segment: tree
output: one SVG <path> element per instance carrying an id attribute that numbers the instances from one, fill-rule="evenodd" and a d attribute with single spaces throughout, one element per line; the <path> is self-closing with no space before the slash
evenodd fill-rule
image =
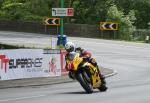
<path id="1" fill-rule="evenodd" d="M 29 21 L 41 21 L 43 17 L 44 16 L 48 16 L 49 14 L 49 9 L 48 5 L 45 1 L 41 0 L 6 0 L 4 1 L 3 1 L 1 5 L 2 5 L 0 12 L 1 18 L 9 19 L 10 20 L 14 20 Z M 47 1 L 48 3 L 48 0 Z"/>
<path id="2" fill-rule="evenodd" d="M 136 20 L 134 11 L 133 10 L 128 13 L 130 14 L 126 15 L 122 12 L 124 11 L 119 11 L 116 5 L 112 5 L 108 10 L 107 14 L 107 18 L 106 21 L 117 22 L 119 25 L 119 32 L 117 36 L 116 37 L 117 39 L 121 39 L 128 40 L 130 39 L 130 35 L 132 34 L 134 27 L 133 25 L 135 20 Z"/>
<path id="3" fill-rule="evenodd" d="M 137 19 L 131 24 L 139 28 L 148 28 L 148 24 L 150 21 L 150 12 L 149 14 L 150 6 L 150 0 L 64 0 L 65 2 L 65 7 L 73 7 L 75 11 L 75 13 L 73 17 L 65 18 L 66 22 L 87 24 L 98 24 L 98 22 L 102 21 L 106 21 L 107 17 L 107 13 L 110 7 L 111 7 L 115 4 L 117 8 L 118 11 L 123 13 L 123 15 L 127 15 L 133 10 L 135 15 Z M 51 16 L 51 8 L 56 7 L 60 7 L 60 0 L 0 0 L 0 19 L 20 20 L 31 21 L 41 21 L 43 17 L 47 16 Z"/>
<path id="4" fill-rule="evenodd" d="M 108 0 L 70 0 L 69 6 L 74 8 L 75 9 L 75 13 L 74 17 L 70 18 L 74 21 L 71 21 L 75 23 L 92 24 L 98 24 L 98 23 L 100 20 L 103 21 L 105 20 L 106 16 L 107 11 L 106 13 L 108 6 L 107 8 L 107 3 L 106 1 Z"/>
<path id="5" fill-rule="evenodd" d="M 136 23 L 135 21 L 135 25 L 137 26 L 137 28 L 145 29 L 143 28 L 148 28 L 148 22 L 150 22 L 150 12 L 149 14 L 150 6 L 150 0 L 144 0 L 140 1 L 140 0 L 139 1 L 135 3 L 135 10 L 136 10 L 135 14 L 137 18 Z"/>
<path id="6" fill-rule="evenodd" d="M 135 11 L 135 15 L 137 19 L 136 20 L 134 25 L 138 28 L 148 28 L 148 22 L 150 22 L 150 12 L 149 14 L 150 6 L 150 0 L 113 0 L 114 4 L 116 4 L 118 8 L 122 10 L 124 13 L 125 14 L 127 15 L 130 11 L 130 10 L 134 10 Z"/>
<path id="7" fill-rule="evenodd" d="M 49 13 L 49 9 L 48 4 L 44 1 L 46 0 L 30 0 L 25 3 L 25 8 L 33 14 L 41 16 L 47 16 Z"/>

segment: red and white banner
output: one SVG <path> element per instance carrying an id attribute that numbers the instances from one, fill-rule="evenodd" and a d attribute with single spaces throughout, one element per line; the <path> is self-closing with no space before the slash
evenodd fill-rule
<path id="1" fill-rule="evenodd" d="M 67 73 L 68 73 L 65 68 L 65 57 L 66 53 L 65 50 L 53 49 L 49 49 L 45 50 L 41 49 L 16 49 L 12 50 L 0 50 L 0 80 L 4 80 L 17 79 L 25 78 L 42 77 L 56 76 L 67 75 Z"/>
<path id="2" fill-rule="evenodd" d="M 64 50 L 50 49 L 45 50 L 41 49 L 16 49 L 12 50 L 0 50 L 0 80 L 6 80 L 15 79 L 28 78 L 39 77 L 43 77 L 67 75 L 68 72 L 66 71 L 65 66 L 65 56 L 66 52 Z"/>
<path id="3" fill-rule="evenodd" d="M 1 50 L 0 53 L 0 74 L 1 80 L 17 79 L 24 78 L 41 77 L 46 76 L 47 73 L 43 72 L 44 68 L 43 70 L 43 61 L 44 63 L 43 56 L 43 50 L 41 49 L 17 49 L 19 50 L 15 49 L 17 50 Z"/>
<path id="4" fill-rule="evenodd" d="M 74 16 L 74 8 L 52 8 L 52 16 Z"/>
<path id="5" fill-rule="evenodd" d="M 44 50 L 44 58 L 43 56 L 44 62 L 43 67 L 45 70 L 49 75 L 47 76 L 61 76 L 61 65 L 60 54 L 60 50 L 54 49 L 48 49 Z"/>
<path id="6" fill-rule="evenodd" d="M 66 64 L 65 58 L 66 52 L 64 49 L 61 49 L 60 52 L 61 64 L 61 75 L 63 76 L 68 74 L 68 70 L 67 72 L 65 66 Z"/>

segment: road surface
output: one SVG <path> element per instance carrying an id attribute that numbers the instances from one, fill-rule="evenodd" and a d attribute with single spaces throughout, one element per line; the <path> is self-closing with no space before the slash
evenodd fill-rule
<path id="1" fill-rule="evenodd" d="M 97 90 L 92 94 L 86 94 L 79 84 L 80 83 L 74 82 L 62 84 L 50 85 L 35 87 L 12 88 L 4 89 L 0 89 L 0 103 L 70 103 L 68 102 L 75 103 L 150 103 L 150 44 L 130 43 L 118 41 L 113 41 L 97 39 L 81 38 L 72 38 L 74 37 L 68 39 L 76 43 L 76 45 L 81 46 L 89 50 L 93 53 L 93 56 L 97 58 L 98 63 L 105 67 L 109 68 L 114 69 L 118 72 L 118 74 L 112 77 L 106 78 L 108 85 L 109 88 L 107 92 L 98 92 L 98 90 Z M 48 40 L 49 36 L 39 35 L 30 36 L 32 34 L 29 34 L 30 39 L 27 41 L 30 42 L 38 41 L 40 40 L 45 41 L 44 44 Z M 0 32 L 0 37 L 1 39 L 5 38 L 11 38 L 12 35 L 14 40 L 15 40 L 15 35 L 20 40 L 24 39 L 24 37 L 28 38 L 26 35 L 19 35 L 19 36 L 12 32 L 6 33 L 9 35 L 4 36 L 4 32 Z M 33 37 L 35 41 L 32 41 L 31 37 Z M 20 33 L 23 34 L 25 33 Z"/>

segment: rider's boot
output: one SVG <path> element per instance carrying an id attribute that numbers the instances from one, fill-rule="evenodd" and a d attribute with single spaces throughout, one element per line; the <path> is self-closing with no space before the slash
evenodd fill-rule
<path id="1" fill-rule="evenodd" d="M 99 74 L 102 84 L 106 85 L 106 81 L 104 75 L 102 75 L 99 71 Z"/>

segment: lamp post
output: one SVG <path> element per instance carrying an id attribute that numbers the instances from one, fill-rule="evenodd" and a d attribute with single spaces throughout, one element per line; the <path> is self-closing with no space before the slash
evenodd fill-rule
<path id="1" fill-rule="evenodd" d="M 64 32 L 64 24 L 63 17 L 61 17 L 60 20 L 60 32 L 61 38 L 60 45 L 64 43 L 61 42 L 64 40 L 62 40 Z M 60 3 L 62 9 L 63 7 L 64 9 L 64 0 L 60 0 L 61 2 L 60 1 L 61 5 Z"/>

